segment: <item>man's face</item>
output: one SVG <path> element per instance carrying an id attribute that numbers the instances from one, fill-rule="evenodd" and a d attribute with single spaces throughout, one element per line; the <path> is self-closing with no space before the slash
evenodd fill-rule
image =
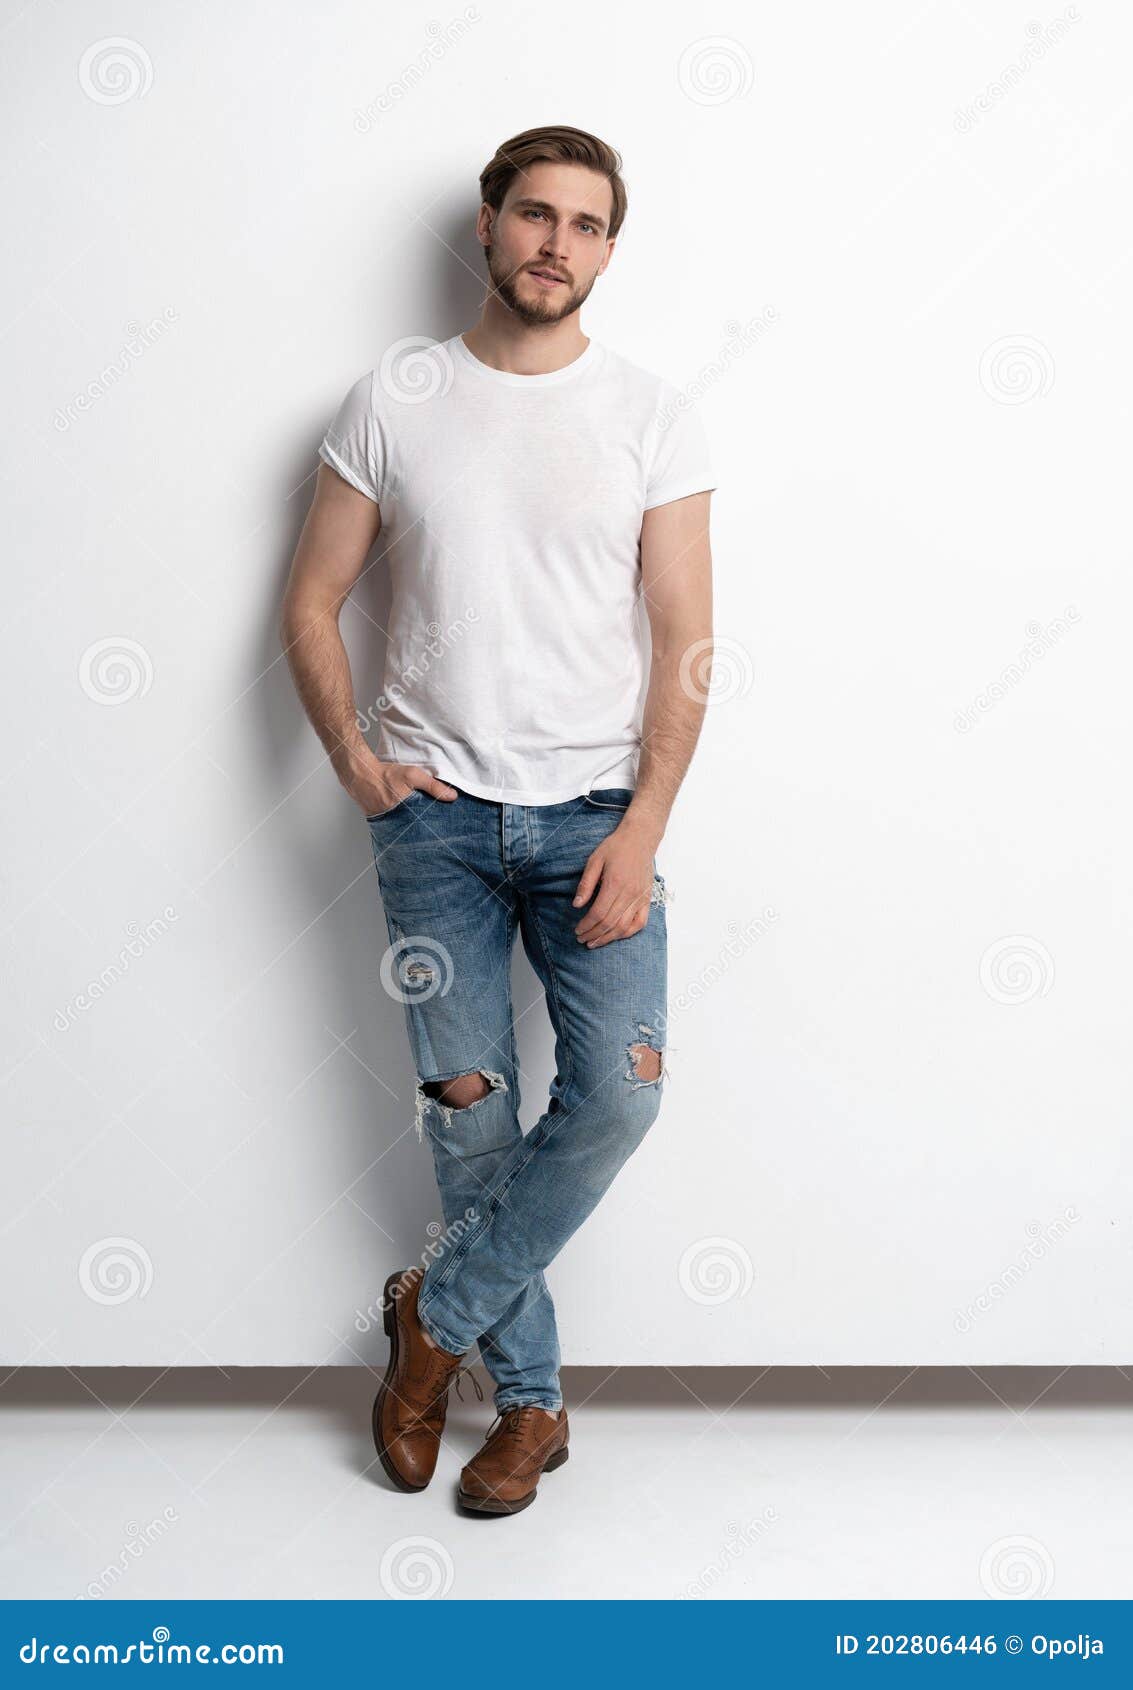
<path id="1" fill-rule="evenodd" d="M 613 202 L 611 185 L 603 175 L 579 165 L 540 161 L 515 176 L 497 213 L 482 205 L 476 230 L 486 250 L 490 278 L 499 297 L 523 322 L 533 325 L 556 323 L 579 308 L 609 261 L 615 243 L 607 237 Z"/>

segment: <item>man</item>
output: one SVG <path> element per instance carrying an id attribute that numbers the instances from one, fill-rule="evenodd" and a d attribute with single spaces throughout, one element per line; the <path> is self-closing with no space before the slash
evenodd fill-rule
<path id="1" fill-rule="evenodd" d="M 587 132 L 559 126 L 526 131 L 503 144 L 483 172 L 477 228 L 491 282 L 478 325 L 433 347 L 401 342 L 349 390 L 319 450 L 323 461 L 287 588 L 281 635 L 302 702 L 344 787 L 366 816 L 390 938 L 382 978 L 403 1003 L 417 1071 L 416 1133 L 428 1135 L 446 1223 L 445 1248 L 431 1262 L 391 1274 L 382 1297 L 391 1358 L 374 1406 L 374 1440 L 386 1474 L 403 1490 L 423 1490 L 435 1471 L 450 1385 L 474 1343 L 495 1385 L 496 1422 L 460 1478 L 459 1503 L 470 1511 L 513 1513 L 533 1502 L 539 1477 L 568 1458 L 554 1309 L 543 1271 L 586 1218 L 657 1116 L 664 1071 L 667 894 L 654 857 L 701 728 L 712 612 L 708 508 L 713 483 L 702 426 L 675 389 L 582 334 L 579 310 L 610 262 L 627 206 L 618 153 Z M 376 751 L 362 737 L 338 616 L 381 530 L 394 593 Z M 557 1041 L 549 1108 L 525 1136 L 519 1124 L 520 1087 L 509 966 L 517 929 L 542 985 Z M 647 692 L 637 613 L 643 597 L 652 634 Z"/>

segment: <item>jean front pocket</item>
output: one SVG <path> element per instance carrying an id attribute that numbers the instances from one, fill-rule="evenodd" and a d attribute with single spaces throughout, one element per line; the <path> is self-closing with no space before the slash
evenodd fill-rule
<path id="1" fill-rule="evenodd" d="M 629 807 L 634 795 L 633 789 L 610 787 L 612 788 L 594 789 L 583 795 L 585 802 L 595 808 L 625 811 Z"/>
<path id="2" fill-rule="evenodd" d="M 419 795 L 420 789 L 414 788 L 395 804 L 386 810 L 364 817 L 368 824 L 379 822 L 403 810 L 410 800 Z"/>

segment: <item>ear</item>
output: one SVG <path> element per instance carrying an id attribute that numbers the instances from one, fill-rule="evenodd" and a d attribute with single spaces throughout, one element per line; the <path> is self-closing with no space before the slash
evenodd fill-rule
<path id="1" fill-rule="evenodd" d="M 599 276 L 603 274 L 608 266 L 612 258 L 616 244 L 617 236 L 606 242 L 606 252 L 602 262 L 595 275 Z"/>
<path id="2" fill-rule="evenodd" d="M 491 207 L 482 201 L 479 211 L 476 224 L 476 235 L 481 245 L 486 246 L 490 244 L 492 237 L 492 228 L 495 215 Z"/>

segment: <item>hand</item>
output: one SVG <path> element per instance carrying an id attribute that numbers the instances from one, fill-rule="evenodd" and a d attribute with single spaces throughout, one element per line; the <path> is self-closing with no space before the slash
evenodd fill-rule
<path id="1" fill-rule="evenodd" d="M 349 794 L 367 816 L 379 814 L 394 807 L 413 790 L 422 790 L 439 799 L 450 801 L 459 796 L 456 789 L 439 780 L 428 770 L 420 766 L 380 762 L 375 758 L 365 770 L 343 783 Z"/>
<path id="2" fill-rule="evenodd" d="M 646 835 L 623 822 L 597 847 L 588 859 L 573 901 L 575 908 L 587 902 L 600 884 L 600 890 L 592 906 L 575 929 L 576 940 L 592 948 L 631 936 L 646 927 L 653 887 L 653 845 Z"/>

